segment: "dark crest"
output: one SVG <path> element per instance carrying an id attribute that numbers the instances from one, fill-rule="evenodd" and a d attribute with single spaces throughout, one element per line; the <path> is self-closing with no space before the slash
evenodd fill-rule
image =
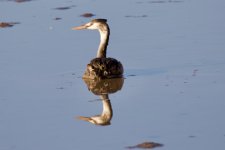
<path id="1" fill-rule="evenodd" d="M 99 22 L 106 23 L 107 21 L 107 19 L 93 19 L 92 22 Z"/>

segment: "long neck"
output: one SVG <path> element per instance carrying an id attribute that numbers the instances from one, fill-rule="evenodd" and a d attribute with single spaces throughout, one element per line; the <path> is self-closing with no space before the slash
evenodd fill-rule
<path id="1" fill-rule="evenodd" d="M 104 58 L 106 57 L 106 53 L 109 39 L 110 31 L 109 27 L 108 26 L 109 25 L 104 26 L 103 28 L 99 29 L 100 35 L 100 42 L 97 54 L 97 58 Z"/>

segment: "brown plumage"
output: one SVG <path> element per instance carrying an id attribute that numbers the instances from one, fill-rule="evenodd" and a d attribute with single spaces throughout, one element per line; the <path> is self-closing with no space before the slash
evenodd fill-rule
<path id="1" fill-rule="evenodd" d="M 123 67 L 121 63 L 115 59 L 113 58 L 95 58 L 91 60 L 91 61 L 87 66 L 86 70 L 83 76 L 83 78 L 100 79 L 118 78 L 122 77 L 123 71 Z"/>

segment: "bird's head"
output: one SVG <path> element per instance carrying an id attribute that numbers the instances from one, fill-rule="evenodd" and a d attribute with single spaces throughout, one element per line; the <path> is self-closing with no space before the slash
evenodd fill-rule
<path id="1" fill-rule="evenodd" d="M 103 31 L 108 29 L 107 20 L 105 19 L 93 19 L 93 20 L 87 23 L 80 26 L 74 27 L 73 26 L 72 30 L 77 30 L 88 29 L 93 30 L 98 29 L 96 30 L 101 30 Z"/>

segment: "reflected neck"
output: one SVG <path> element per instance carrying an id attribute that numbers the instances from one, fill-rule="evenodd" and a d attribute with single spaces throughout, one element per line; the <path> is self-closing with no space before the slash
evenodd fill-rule
<path id="1" fill-rule="evenodd" d="M 111 103 L 109 99 L 108 94 L 103 94 L 101 95 L 100 96 L 101 100 L 102 99 L 103 106 L 103 110 L 101 116 L 104 116 L 106 118 L 111 119 L 113 114 Z"/>
<path id="2" fill-rule="evenodd" d="M 106 53 L 109 39 L 110 31 L 110 30 L 107 24 L 103 26 L 101 26 L 103 27 L 99 29 L 100 35 L 100 42 L 97 54 L 97 58 L 106 58 Z"/>

